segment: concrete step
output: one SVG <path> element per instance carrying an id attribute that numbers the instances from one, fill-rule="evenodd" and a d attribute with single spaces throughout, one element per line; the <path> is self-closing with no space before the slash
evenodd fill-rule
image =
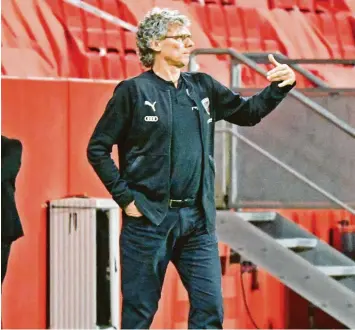
<path id="1" fill-rule="evenodd" d="M 285 239 L 276 239 L 277 242 L 286 248 L 294 250 L 299 250 L 310 249 L 316 247 L 318 241 L 317 239 L 309 238 L 287 238 Z"/>
<path id="2" fill-rule="evenodd" d="M 353 276 L 355 276 L 355 266 L 316 266 L 317 268 L 327 275 L 333 277 Z"/>

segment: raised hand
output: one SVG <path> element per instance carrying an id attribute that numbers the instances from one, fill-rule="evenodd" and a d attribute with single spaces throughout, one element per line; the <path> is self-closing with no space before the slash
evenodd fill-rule
<path id="1" fill-rule="evenodd" d="M 292 85 L 295 81 L 296 79 L 294 71 L 286 64 L 282 64 L 276 61 L 276 60 L 272 54 L 269 54 L 268 57 L 270 61 L 275 67 L 271 70 L 267 72 L 267 78 L 270 82 L 274 82 L 283 81 L 277 86 L 282 87 L 283 87 L 287 85 Z"/>

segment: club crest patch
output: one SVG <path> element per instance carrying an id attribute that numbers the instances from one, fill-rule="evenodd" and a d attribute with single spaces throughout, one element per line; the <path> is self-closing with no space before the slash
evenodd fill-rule
<path id="1" fill-rule="evenodd" d="M 201 102 L 205 110 L 210 117 L 210 101 L 208 97 L 203 99 L 202 98 Z"/>

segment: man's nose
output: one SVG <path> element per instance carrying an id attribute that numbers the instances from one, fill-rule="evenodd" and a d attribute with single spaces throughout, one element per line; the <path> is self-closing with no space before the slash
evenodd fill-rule
<path id="1" fill-rule="evenodd" d="M 186 48 L 190 48 L 194 46 L 195 44 L 192 39 L 189 38 L 186 42 L 185 45 Z"/>

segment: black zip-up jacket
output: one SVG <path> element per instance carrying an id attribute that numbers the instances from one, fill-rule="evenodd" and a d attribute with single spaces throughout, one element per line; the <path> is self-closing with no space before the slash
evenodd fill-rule
<path id="1" fill-rule="evenodd" d="M 16 179 L 21 167 L 22 149 L 22 143 L 16 139 L 10 139 L 5 136 L 1 135 L 1 220 L 1 238 L 3 242 L 8 244 L 23 236 L 23 230 L 17 208 L 15 199 L 16 185 Z"/>
<path id="2" fill-rule="evenodd" d="M 133 199 L 139 211 L 158 226 L 167 214 L 170 189 L 171 147 L 172 129 L 172 102 L 170 92 L 164 85 L 158 82 L 152 71 L 148 71 L 136 77 L 123 81 L 117 85 L 103 115 L 99 121 L 89 142 L 87 153 L 89 162 L 114 199 L 121 208 L 125 208 Z M 214 149 L 214 123 L 222 119 L 241 126 L 253 126 L 257 124 L 279 104 L 293 86 L 279 88 L 276 83 L 272 83 L 258 94 L 248 98 L 243 97 L 224 86 L 207 74 L 201 73 L 181 73 L 187 87 L 186 92 L 198 108 L 200 119 L 201 135 L 203 151 L 202 203 L 205 213 L 208 231 L 213 231 L 215 227 L 215 216 L 214 179 L 215 173 L 213 153 Z M 119 154 L 119 170 L 110 156 L 114 144 L 118 144 Z"/>

